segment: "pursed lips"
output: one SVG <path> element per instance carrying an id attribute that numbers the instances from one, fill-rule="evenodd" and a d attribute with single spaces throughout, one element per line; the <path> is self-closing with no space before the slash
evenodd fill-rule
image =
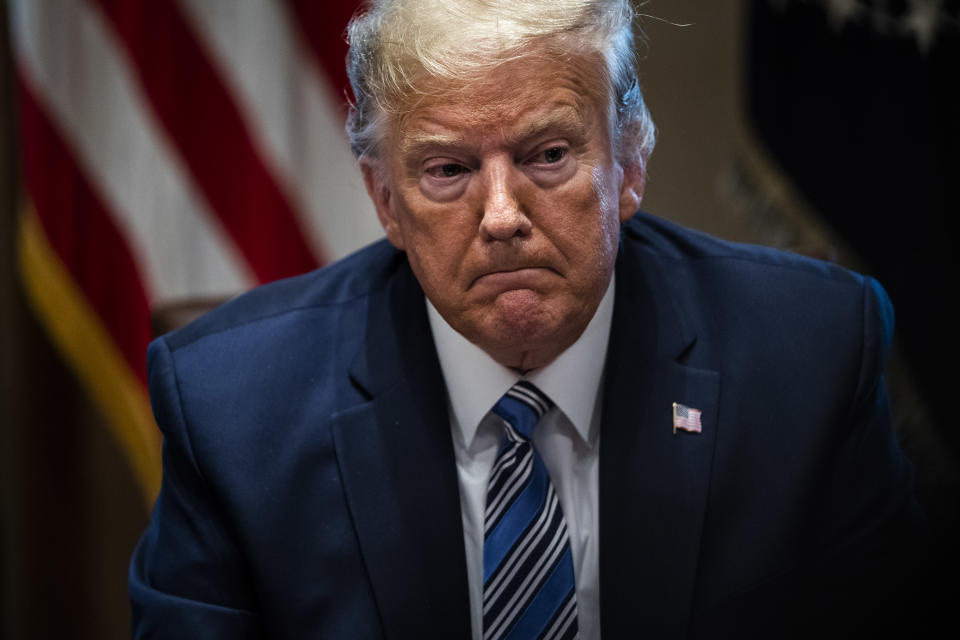
<path id="1" fill-rule="evenodd" d="M 532 266 L 492 271 L 485 273 L 475 278 L 471 285 L 470 289 L 486 289 L 504 291 L 519 289 L 528 289 L 535 288 L 544 283 L 545 279 L 558 273 L 554 270 L 548 267 Z"/>

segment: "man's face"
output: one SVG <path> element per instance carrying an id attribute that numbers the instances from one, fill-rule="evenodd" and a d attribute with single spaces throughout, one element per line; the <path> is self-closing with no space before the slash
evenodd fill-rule
<path id="1" fill-rule="evenodd" d="M 580 58 L 565 62 L 526 58 L 505 64 L 480 81 L 456 93 L 424 100 L 389 131 L 378 166 L 364 163 L 366 183 L 390 242 L 405 252 L 425 294 L 452 327 L 504 365 L 525 371 L 547 364 L 578 338 L 594 314 L 610 280 L 618 247 L 619 223 L 633 215 L 643 187 L 639 171 L 625 171 L 613 158 L 607 103 L 598 85 L 596 68 Z"/>

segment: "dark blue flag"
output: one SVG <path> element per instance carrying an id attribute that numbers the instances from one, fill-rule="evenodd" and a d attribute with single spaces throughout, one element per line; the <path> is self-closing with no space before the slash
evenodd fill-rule
<path id="1" fill-rule="evenodd" d="M 753 127 L 767 150 L 826 223 L 835 230 L 889 291 L 897 311 L 898 343 L 930 417 L 956 452 L 960 438 L 950 400 L 956 376 L 956 331 L 946 309 L 955 292 L 953 220 L 960 212 L 960 0 L 755 0 L 750 4 L 748 102 Z"/>

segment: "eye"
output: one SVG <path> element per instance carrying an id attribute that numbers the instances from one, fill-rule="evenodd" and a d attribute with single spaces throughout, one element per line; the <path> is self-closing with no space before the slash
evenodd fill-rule
<path id="1" fill-rule="evenodd" d="M 535 147 L 524 163 L 524 171 L 535 183 L 544 188 L 550 188 L 562 184 L 577 174 L 578 158 L 567 141 L 560 139 L 554 139 Z"/>
<path id="2" fill-rule="evenodd" d="M 468 168 L 459 163 L 447 162 L 426 166 L 424 172 L 430 177 L 442 179 L 448 179 L 456 177 L 469 172 Z"/>
<path id="3" fill-rule="evenodd" d="M 562 146 L 553 146 L 539 152 L 532 156 L 529 161 L 532 164 L 556 164 L 564 160 L 568 152 L 567 148 Z"/>
<path id="4" fill-rule="evenodd" d="M 462 173 L 466 172 L 466 168 L 461 165 L 450 163 L 442 165 L 439 169 L 440 173 L 445 177 L 454 177 Z"/>
<path id="5" fill-rule="evenodd" d="M 470 182 L 473 169 L 468 165 L 454 157 L 431 157 L 422 163 L 418 180 L 420 190 L 427 198 L 439 202 L 449 202 L 459 197 Z"/>
<path id="6" fill-rule="evenodd" d="M 548 163 L 554 163 L 558 162 L 565 156 L 566 152 L 565 148 L 559 147 L 553 147 L 543 152 L 544 160 Z"/>

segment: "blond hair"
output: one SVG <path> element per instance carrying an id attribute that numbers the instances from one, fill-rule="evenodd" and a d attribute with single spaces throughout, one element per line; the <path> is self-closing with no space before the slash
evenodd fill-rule
<path id="1" fill-rule="evenodd" d="M 347 65 L 355 100 L 350 109 L 346 128 L 356 157 L 375 156 L 389 117 L 401 116 L 436 84 L 433 80 L 463 84 L 486 73 L 507 61 L 523 58 L 542 44 L 560 45 L 582 53 L 599 55 L 614 123 L 613 136 L 618 162 L 643 169 L 655 143 L 655 129 L 640 90 L 635 67 L 634 12 L 628 0 L 372 0 L 366 10 L 354 18 L 347 29 L 350 48 Z"/>

